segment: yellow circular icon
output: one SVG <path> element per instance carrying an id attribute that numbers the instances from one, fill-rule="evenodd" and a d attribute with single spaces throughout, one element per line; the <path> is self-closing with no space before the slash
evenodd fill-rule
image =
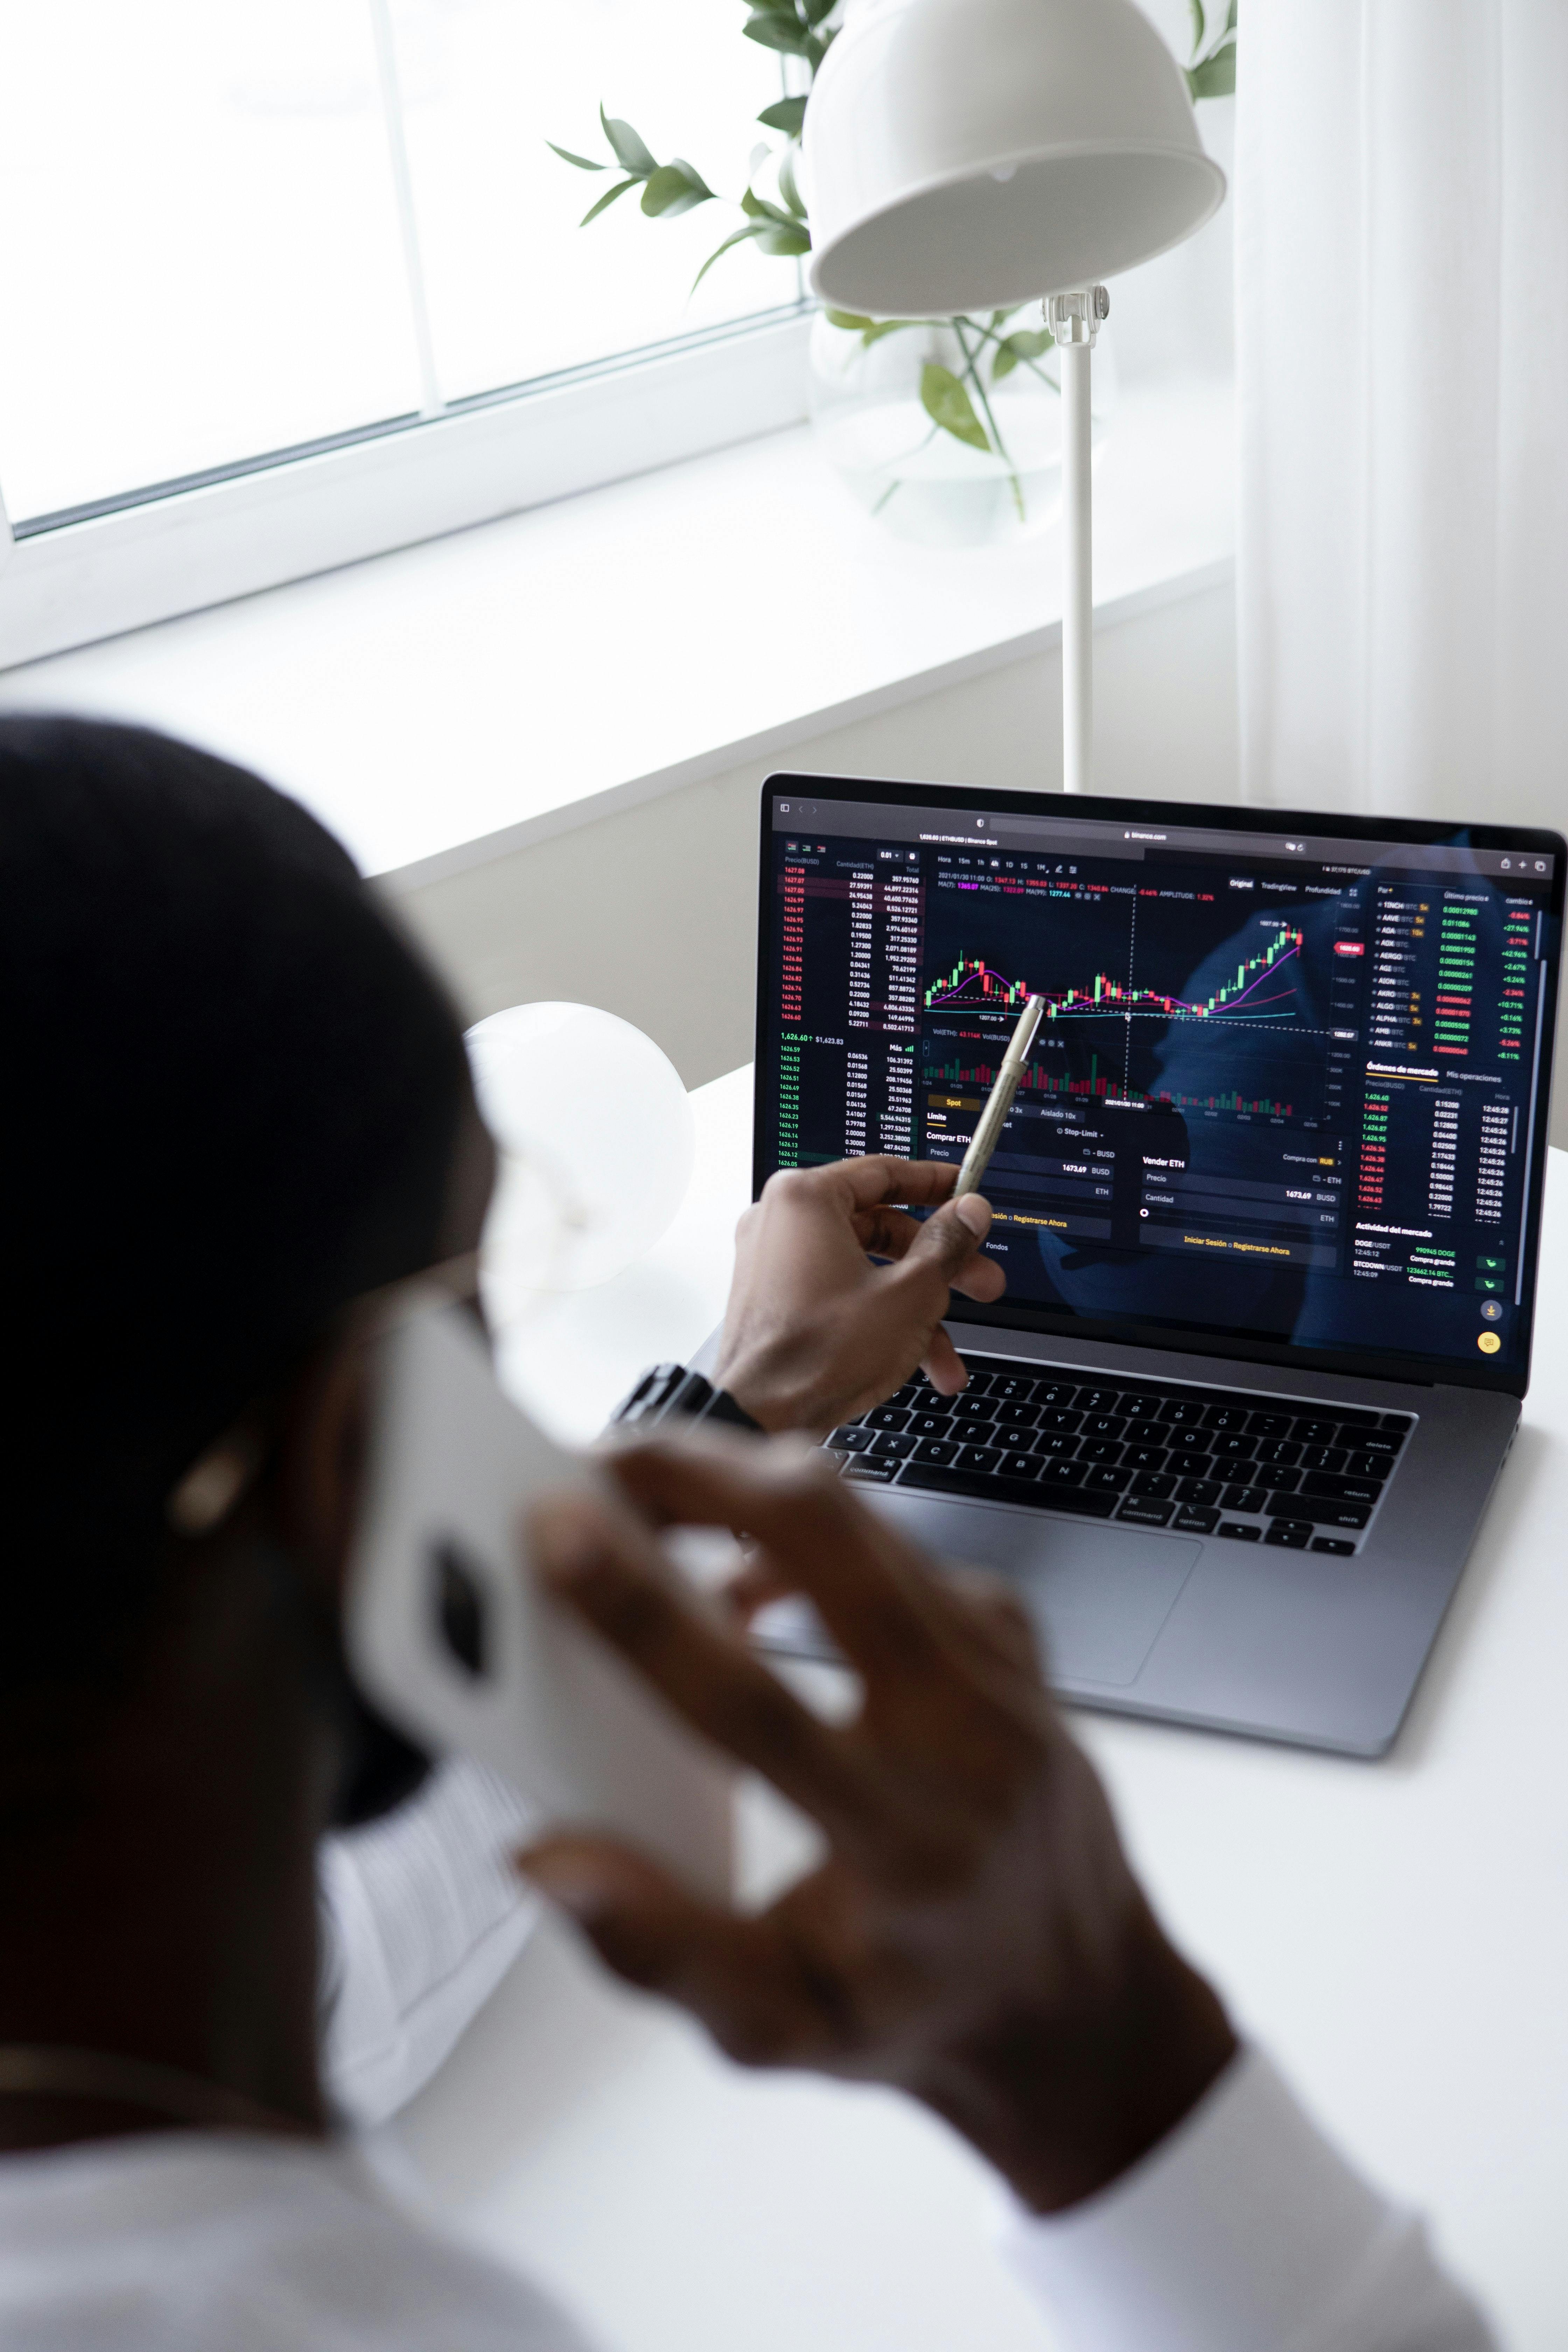
<path id="1" fill-rule="evenodd" d="M 1478 1347 L 1484 1352 L 1490 1354 L 1500 1351 L 1501 1344 L 1500 1339 L 1497 1333 L 1489 1330 L 1481 1333 L 1478 1339 Z"/>

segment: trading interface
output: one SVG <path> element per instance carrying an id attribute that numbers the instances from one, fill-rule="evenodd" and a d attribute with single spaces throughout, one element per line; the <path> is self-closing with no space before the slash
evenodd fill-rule
<path id="1" fill-rule="evenodd" d="M 1526 1198 L 1554 956 L 1552 858 L 1444 846 L 1227 834 L 777 795 L 771 805 L 772 951 L 764 1085 L 771 1163 L 785 1168 L 872 1152 L 960 1160 L 1026 996 L 1045 1000 L 1037 1039 L 984 1189 L 996 1212 L 991 1242 L 1016 1305 L 1323 1347 L 1522 1361 Z"/>

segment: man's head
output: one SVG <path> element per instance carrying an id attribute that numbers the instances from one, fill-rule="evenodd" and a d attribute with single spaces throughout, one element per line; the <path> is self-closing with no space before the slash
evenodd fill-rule
<path id="1" fill-rule="evenodd" d="M 462 1043 L 451 1009 L 331 837 L 297 805 L 241 770 L 148 731 L 61 719 L 0 719 L 0 961 L 5 1115 L 0 1168 L 7 1381 L 5 1608 L 0 1696 L 96 1674 L 111 1665 L 155 1587 L 170 1491 L 204 1448 L 257 1402 L 279 1394 L 350 1299 L 472 1243 L 477 1207 L 450 1225 L 458 1142 L 475 1126 Z"/>

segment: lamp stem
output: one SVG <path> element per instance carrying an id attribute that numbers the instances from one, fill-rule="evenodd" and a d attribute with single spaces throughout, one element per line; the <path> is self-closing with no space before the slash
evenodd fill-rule
<path id="1" fill-rule="evenodd" d="M 1092 791 L 1092 547 L 1090 395 L 1091 347 L 1087 343 L 1066 346 L 1061 352 L 1063 450 L 1064 584 L 1062 632 L 1063 789 L 1072 793 Z"/>
<path id="2" fill-rule="evenodd" d="M 1061 370 L 1064 579 L 1062 636 L 1063 786 L 1067 793 L 1092 792 L 1092 698 L 1091 353 L 1098 328 L 1110 310 L 1106 289 L 1098 286 L 1048 298 L 1043 305 L 1045 319 L 1059 347 Z"/>

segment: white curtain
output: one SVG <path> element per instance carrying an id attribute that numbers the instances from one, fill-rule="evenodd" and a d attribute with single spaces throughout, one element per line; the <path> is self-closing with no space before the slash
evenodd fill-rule
<path id="1" fill-rule="evenodd" d="M 1237 173 L 1238 369 L 1241 499 L 1238 594 L 1244 786 L 1248 799 L 1289 805 L 1563 824 L 1568 814 L 1568 0 L 1241 0 Z"/>

